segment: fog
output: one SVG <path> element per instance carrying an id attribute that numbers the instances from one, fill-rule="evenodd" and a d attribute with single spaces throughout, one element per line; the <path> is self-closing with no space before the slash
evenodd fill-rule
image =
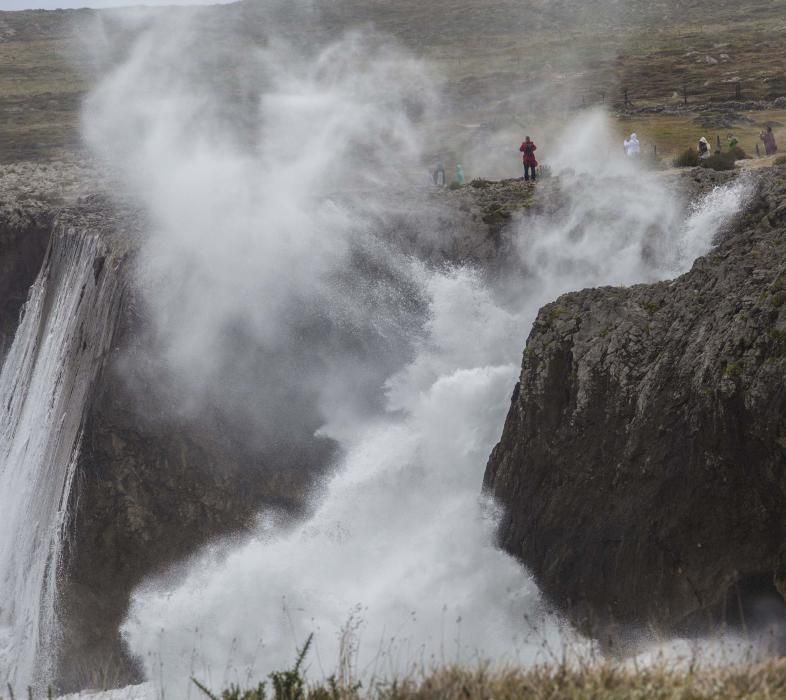
<path id="1" fill-rule="evenodd" d="M 358 678 L 380 678 L 446 661 L 531 663 L 592 650 L 547 609 L 524 568 L 494 546 L 495 508 L 479 494 L 486 460 L 502 429 L 525 341 L 539 307 L 564 292 L 602 284 L 628 284 L 666 278 L 687 270 L 695 256 L 707 251 L 721 223 L 742 206 L 744 185 L 720 190 L 687 217 L 660 178 L 621 156 L 603 111 L 581 112 L 546 157 L 560 181 L 554 210 L 515 221 L 510 275 L 499 279 L 467 266 L 435 266 L 401 252 L 388 222 L 403 208 L 419 206 L 406 194 L 428 187 L 429 120 L 440 102 L 440 77 L 388 37 L 360 29 L 306 50 L 273 40 L 228 66 L 221 51 L 203 42 L 198 26 L 156 25 L 141 35 L 90 96 L 84 110 L 84 136 L 97 157 L 117 170 L 122 187 L 143 206 L 151 225 L 140 256 L 137 279 L 154 333 L 146 356 L 132 361 L 156 369 L 174 411 L 189 415 L 217 406 L 236 423 L 239 439 L 265 442 L 295 422 L 335 441 L 340 449 L 306 519 L 294 523 L 279 513 L 262 512 L 253 535 L 211 544 L 178 571 L 149 581 L 135 593 L 122 635 L 150 678 L 178 695 L 192 676 L 214 688 L 231 681 L 244 682 L 290 664 L 299 645 L 315 634 L 309 674 L 316 678 L 351 669 Z M 426 208 L 410 212 L 427 238 L 433 222 Z M 247 86 L 241 110 L 228 98 L 236 81 Z"/>

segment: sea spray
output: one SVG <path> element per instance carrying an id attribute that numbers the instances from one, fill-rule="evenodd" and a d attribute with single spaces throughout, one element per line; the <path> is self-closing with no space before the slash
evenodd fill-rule
<path id="1" fill-rule="evenodd" d="M 57 583 L 73 480 L 78 458 L 85 402 L 113 332 L 118 293 L 115 275 L 107 268 L 98 273 L 94 264 L 103 247 L 97 236 L 59 226 L 52 240 L 45 263 L 29 294 L 20 325 L 0 377 L 0 579 L 0 668 L 4 685 L 7 681 L 20 697 L 28 685 L 51 681 L 59 631 L 56 605 Z"/>
<path id="2" fill-rule="evenodd" d="M 353 665 L 359 678 L 396 676 L 425 665 L 490 659 L 498 663 L 535 663 L 589 653 L 590 645 L 578 639 L 546 608 L 531 580 L 517 564 L 493 546 L 494 510 L 478 496 L 484 464 L 503 422 L 524 339 L 540 305 L 573 288 L 665 277 L 673 259 L 645 254 L 652 239 L 700 236 L 706 250 L 721 220 L 710 217 L 708 232 L 693 217 L 683 224 L 666 188 L 647 175 L 633 173 L 634 180 L 622 192 L 628 208 L 609 219 L 603 203 L 566 179 L 569 214 L 561 220 L 536 219 L 521 222 L 520 252 L 525 258 L 537 251 L 538 266 L 522 281 L 516 303 L 500 304 L 480 273 L 469 269 L 434 271 L 418 267 L 430 310 L 425 334 L 412 361 L 387 381 L 388 412 L 333 429 L 328 416 L 323 432 L 340 440 L 347 455 L 310 520 L 284 531 L 265 526 L 244 544 L 228 548 L 218 544 L 193 562 L 185 580 L 151 582 L 137 593 L 123 632 L 132 649 L 145 659 L 151 676 L 168 688 L 179 688 L 190 673 L 217 685 L 240 679 L 252 668 L 259 674 L 287 664 L 295 646 L 313 632 L 320 665 L 317 673 L 332 674 L 346 645 L 347 630 L 353 635 Z M 661 210 L 673 206 L 673 220 L 659 218 L 640 200 L 660 197 Z M 731 201 L 742 202 L 736 189 Z M 579 232 L 587 242 L 574 241 Z"/>
<path id="3" fill-rule="evenodd" d="M 485 461 L 499 435 L 520 362 L 521 349 L 539 307 L 564 292 L 587 286 L 651 281 L 673 274 L 675 236 L 697 237 L 709 245 L 719 222 L 710 217 L 684 229 L 684 214 L 660 178 L 617 156 L 606 115 L 587 112 L 565 132 L 562 151 L 550 156 L 564 200 L 556 213 L 523 215 L 514 225 L 515 276 L 491 282 L 482 271 L 465 268 L 433 269 L 386 246 L 371 274 L 353 253 L 360 238 L 374 245 L 368 221 L 384 221 L 401 180 L 419 166 L 419 128 L 412 118 L 429 87 L 411 57 L 354 34 L 306 58 L 275 42 L 253 57 L 259 92 L 255 147 L 239 150 L 232 124 L 215 116 L 215 96 L 182 65 L 194 38 L 158 33 L 158 41 L 144 36 L 89 98 L 84 133 L 97 155 L 125 168 L 126 184 L 145 206 L 152 226 L 141 253 L 143 286 L 159 338 L 161 359 L 174 379 L 179 407 L 209 399 L 229 403 L 242 399 L 232 387 L 251 383 L 257 406 L 243 400 L 251 422 L 270 411 L 298 420 L 287 400 L 264 405 L 274 375 L 321 410 L 322 433 L 337 440 L 344 455 L 303 521 L 293 523 L 264 512 L 251 536 L 212 544 L 175 572 L 147 582 L 135 594 L 122 634 L 151 679 L 175 695 L 183 694 L 192 676 L 212 687 L 250 680 L 290 664 L 295 648 L 314 633 L 314 672 L 330 675 L 348 651 L 357 677 L 389 677 L 431 664 L 478 661 L 529 663 L 585 653 L 589 645 L 571 635 L 543 603 L 532 581 L 517 563 L 494 547 L 495 509 L 479 495 Z M 368 329 L 384 328 L 386 344 L 401 350 L 399 367 L 352 355 L 350 348 L 311 333 L 312 362 L 270 365 L 259 375 L 243 362 L 228 362 L 223 342 L 228 328 L 243 328 L 251 357 L 269 349 L 301 359 L 304 343 L 302 331 L 316 316 L 328 328 L 349 318 L 360 339 Z M 390 322 L 409 300 L 390 293 L 383 304 L 368 304 L 386 279 L 405 278 L 419 300 L 412 324 Z M 377 404 L 355 402 L 372 385 L 381 398 Z M 327 193 L 347 193 L 329 202 Z M 424 239 L 431 223 L 423 216 Z"/>

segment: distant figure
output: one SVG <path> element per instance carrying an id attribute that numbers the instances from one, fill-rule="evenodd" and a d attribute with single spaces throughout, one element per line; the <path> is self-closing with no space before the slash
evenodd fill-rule
<path id="1" fill-rule="evenodd" d="M 703 159 L 709 157 L 710 152 L 709 144 L 705 136 L 699 139 L 698 150 L 699 158 Z"/>
<path id="2" fill-rule="evenodd" d="M 465 178 L 463 168 L 461 164 L 457 164 L 456 167 L 455 178 L 455 182 L 461 185 L 465 185 Z"/>
<path id="3" fill-rule="evenodd" d="M 446 174 L 444 166 L 442 162 L 439 162 L 433 174 L 433 180 L 435 185 L 442 187 L 446 186 Z"/>
<path id="4" fill-rule="evenodd" d="M 765 130 L 761 132 L 760 139 L 764 144 L 766 156 L 774 155 L 778 150 L 773 131 L 771 126 L 767 126 Z"/>
<path id="5" fill-rule="evenodd" d="M 629 139 L 624 140 L 624 146 L 625 152 L 628 157 L 634 158 L 640 156 L 640 143 L 637 137 L 636 133 L 632 133 Z"/>
<path id="6" fill-rule="evenodd" d="M 531 178 L 534 182 L 536 179 L 536 169 L 538 165 L 538 162 L 535 157 L 535 152 L 537 148 L 534 142 L 532 142 L 529 136 L 526 136 L 525 140 L 520 147 L 520 150 L 523 154 L 524 180 L 526 181 L 530 180 L 530 170 L 531 172 Z"/>

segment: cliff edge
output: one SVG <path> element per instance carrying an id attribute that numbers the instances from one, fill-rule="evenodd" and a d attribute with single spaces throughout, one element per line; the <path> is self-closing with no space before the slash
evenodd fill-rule
<path id="1" fill-rule="evenodd" d="M 655 627 L 671 631 L 723 604 L 730 592 L 754 583 L 785 592 L 786 509 L 786 167 L 763 173 L 748 205 L 710 254 L 696 260 L 690 272 L 673 281 L 627 288 L 598 288 L 565 295 L 541 310 L 526 345 L 521 372 L 501 438 L 488 463 L 483 486 L 503 508 L 498 535 L 501 546 L 528 566 L 547 597 L 583 630 L 601 638 L 611 629 Z"/>

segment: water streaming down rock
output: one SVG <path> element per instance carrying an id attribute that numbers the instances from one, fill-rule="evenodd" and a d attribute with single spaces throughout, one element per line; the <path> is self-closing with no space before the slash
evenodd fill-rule
<path id="1" fill-rule="evenodd" d="M 68 520 L 68 505 L 81 439 L 81 427 L 86 404 L 112 337 L 121 294 L 118 278 L 100 237 L 68 223 L 67 215 L 55 228 L 43 267 L 30 292 L 16 336 L 0 375 L 0 544 L 0 668 L 9 677 L 0 679 L 19 689 L 50 679 L 58 633 L 56 601 L 57 580 Z"/>

